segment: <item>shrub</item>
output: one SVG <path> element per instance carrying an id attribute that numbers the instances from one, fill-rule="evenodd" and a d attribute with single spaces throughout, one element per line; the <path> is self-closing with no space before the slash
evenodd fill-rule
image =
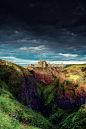
<path id="1" fill-rule="evenodd" d="M 86 71 L 86 67 L 82 67 L 81 71 L 83 72 Z"/>
<path id="2" fill-rule="evenodd" d="M 68 80 L 66 80 L 66 85 L 68 85 L 72 83 Z"/>
<path id="3" fill-rule="evenodd" d="M 78 87 L 78 84 L 75 84 L 74 87 Z"/>

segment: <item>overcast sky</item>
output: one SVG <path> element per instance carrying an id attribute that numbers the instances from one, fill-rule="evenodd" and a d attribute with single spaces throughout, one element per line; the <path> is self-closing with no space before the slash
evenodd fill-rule
<path id="1" fill-rule="evenodd" d="M 53 63 L 55 64 L 59 64 L 63 63 L 64 65 L 69 64 L 79 64 L 86 63 L 86 2 L 83 0 L 73 0 L 69 2 L 65 0 L 65 4 L 64 1 L 60 0 L 53 0 L 53 2 L 48 0 L 44 1 L 40 0 L 36 0 L 32 2 L 29 0 L 15 0 L 14 4 L 11 0 L 2 0 L 1 4 L 0 5 L 0 59 L 1 59 L 18 64 L 22 66 L 26 66 L 32 64 L 33 64 L 37 65 L 39 60 L 45 60 L 52 65 Z"/>

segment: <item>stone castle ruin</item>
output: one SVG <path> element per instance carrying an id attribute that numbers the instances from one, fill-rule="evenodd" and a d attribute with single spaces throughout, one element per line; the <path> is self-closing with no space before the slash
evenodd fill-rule
<path id="1" fill-rule="evenodd" d="M 39 61 L 37 67 L 43 67 L 43 68 L 47 67 L 47 65 L 46 61 Z"/>
<path id="2" fill-rule="evenodd" d="M 55 65 L 53 62 L 53 67 L 64 67 L 63 63 L 62 63 L 58 65 Z"/>
<path id="3" fill-rule="evenodd" d="M 34 66 L 34 64 L 30 64 L 30 66 Z"/>
<path id="4" fill-rule="evenodd" d="M 55 65 L 53 62 L 53 66 L 50 65 L 50 63 L 46 64 L 48 63 L 44 60 L 43 61 L 39 61 L 38 64 L 39 65 L 34 66 L 34 64 L 30 64 L 30 66 L 28 64 L 28 67 L 42 67 L 42 68 L 49 67 L 62 67 L 63 68 L 64 67 L 63 63 L 62 63 L 58 65 Z"/>

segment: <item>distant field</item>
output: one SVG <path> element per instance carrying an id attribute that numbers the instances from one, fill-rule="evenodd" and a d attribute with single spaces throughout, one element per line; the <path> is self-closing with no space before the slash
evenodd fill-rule
<path id="1" fill-rule="evenodd" d="M 78 68 L 81 67 L 86 67 L 86 64 L 72 64 L 74 65 L 70 65 L 69 67 L 66 67 L 67 65 L 65 67 L 65 69 L 76 68 L 74 67 Z"/>

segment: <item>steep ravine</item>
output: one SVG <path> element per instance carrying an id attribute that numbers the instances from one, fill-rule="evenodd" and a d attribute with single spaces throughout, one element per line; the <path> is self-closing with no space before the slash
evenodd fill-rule
<path id="1" fill-rule="evenodd" d="M 73 85 L 72 89 L 68 88 L 71 90 L 65 89 L 68 87 L 66 86 L 65 88 L 64 84 L 65 80 L 63 80 L 62 84 L 61 82 L 61 78 L 59 81 L 59 88 L 60 89 L 56 88 L 57 92 L 57 94 L 55 98 L 56 103 L 57 103 L 59 108 L 64 107 L 62 108 L 69 109 L 70 109 L 74 107 L 75 106 L 79 106 L 79 107 L 86 102 L 86 91 L 82 92 L 80 87 L 78 87 L 80 86 L 76 87 L 72 84 Z M 52 75 L 52 77 L 54 73 L 54 77 L 56 74 L 57 76 L 58 70 L 57 68 L 56 72 L 53 72 L 56 70 L 48 69 L 51 70 Z M 33 74 L 34 79 L 36 79 L 36 75 L 34 71 L 32 70 L 33 71 L 28 70 Z M 42 80 L 40 79 L 42 78 L 38 77 L 40 81 L 39 82 Z M 61 72 L 60 69 L 59 72 Z M 71 86 L 72 85 L 68 86 L 71 87 Z M 53 93 L 53 90 L 52 91 Z"/>
<path id="2" fill-rule="evenodd" d="M 43 111 L 45 107 L 43 102 L 38 93 L 37 89 L 37 85 L 35 80 L 33 76 L 29 76 L 25 73 L 23 71 L 23 84 L 21 86 L 22 90 L 23 91 L 19 93 L 17 98 L 20 103 L 22 103 L 27 106 L 31 109 L 37 111 L 38 112 L 42 112 Z"/>
<path id="3" fill-rule="evenodd" d="M 36 80 L 34 71 L 28 71 L 31 72 L 32 76 L 33 75 L 32 79 L 29 79 L 32 80 L 33 78 L 34 82 L 33 80 L 33 85 L 30 86 L 29 84 L 30 82 L 28 79 L 27 75 L 25 73 L 24 76 L 26 85 L 28 85 L 29 86 L 30 94 L 29 93 L 31 107 L 32 109 L 37 111 L 40 112 L 41 112 L 41 114 L 45 117 L 49 117 L 51 112 L 52 112 L 52 106 L 49 105 L 45 106 L 44 101 L 44 96 L 43 98 L 44 95 L 42 91 L 41 92 L 40 96 L 38 95 L 37 88 Z M 41 81 L 40 79 L 39 83 Z M 30 92 L 33 91 L 35 92 Z"/>
<path id="4" fill-rule="evenodd" d="M 77 88 L 75 84 L 73 84 L 69 83 L 71 84 L 68 86 L 66 85 L 67 86 L 64 85 L 65 81 L 64 79 L 62 83 L 60 81 L 61 79 L 59 81 L 60 83 L 59 82 L 59 86 L 56 86 L 60 88 L 59 89 L 57 88 L 56 87 L 57 93 L 55 100 L 57 103 L 59 108 L 64 107 L 62 108 L 69 109 L 74 108 L 74 106 L 80 107 L 82 105 L 86 102 L 86 93 L 85 88 L 82 92 L 82 87 L 79 86 L 79 84 Z M 33 77 L 35 73 L 33 71 L 31 72 L 33 75 Z M 72 87 L 73 88 L 69 88 L 69 90 L 66 88 L 70 87 L 71 87 L 71 86 L 72 84 Z M 54 74 L 54 71 L 53 74 L 55 75 L 57 74 Z M 53 90 L 52 91 L 53 93 Z"/>

